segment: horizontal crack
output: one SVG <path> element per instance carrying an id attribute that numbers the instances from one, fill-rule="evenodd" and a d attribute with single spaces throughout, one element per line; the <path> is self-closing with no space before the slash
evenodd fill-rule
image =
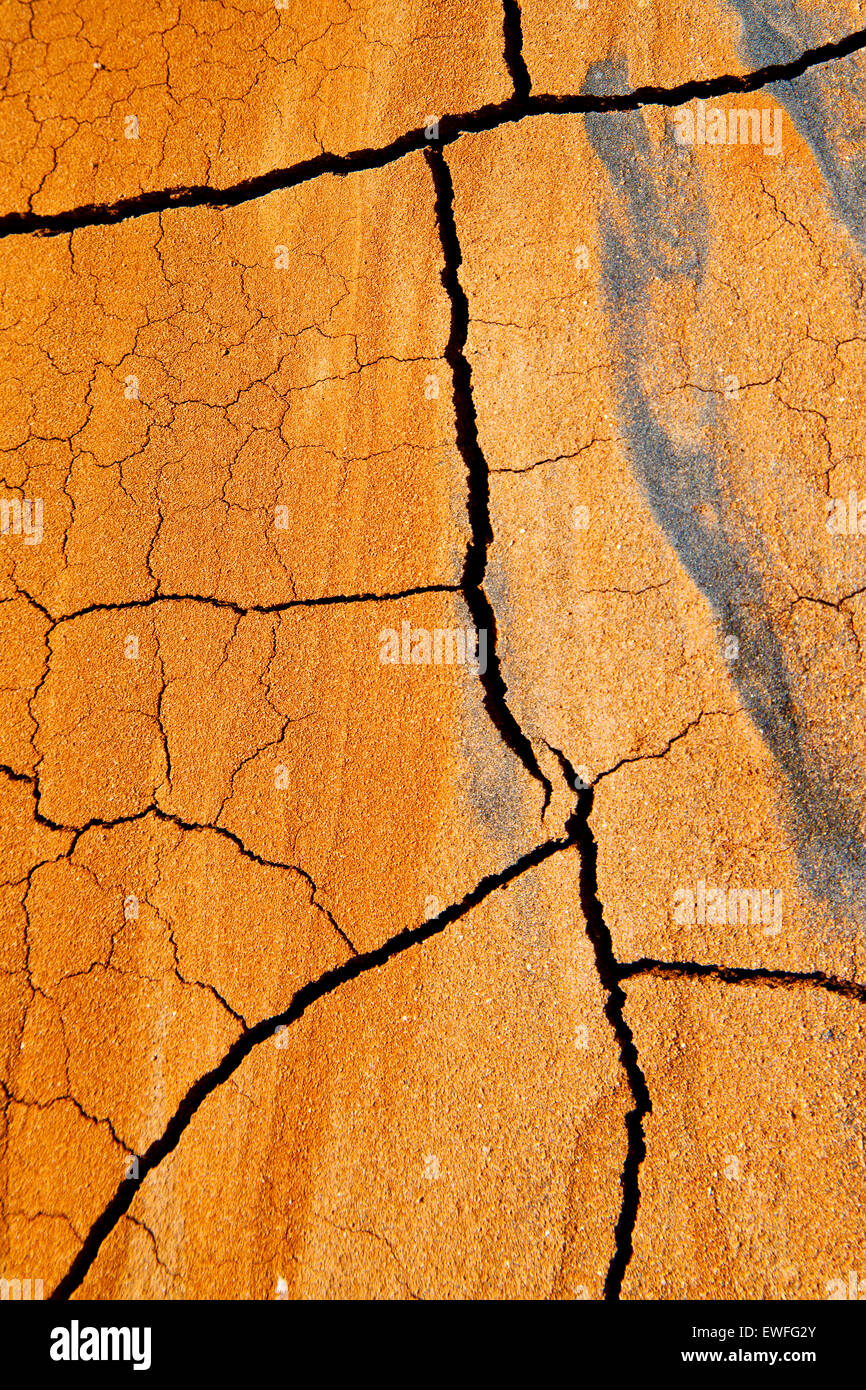
<path id="1" fill-rule="evenodd" d="M 861 1003 L 866 1003 L 866 986 L 819 971 L 799 972 L 781 969 L 733 967 L 682 961 L 670 962 L 645 957 L 638 960 L 617 965 L 616 973 L 619 980 L 643 976 L 667 979 L 712 978 L 731 984 L 753 984 L 773 988 L 818 988 Z"/>
<path id="2" fill-rule="evenodd" d="M 310 904 L 323 914 L 354 955 L 358 954 L 355 945 L 327 907 L 317 899 L 318 886 L 309 873 L 298 865 L 283 861 L 267 859 L 246 845 L 237 833 L 216 823 L 203 823 L 189 821 L 152 803 L 142 809 L 109 819 L 96 817 L 79 826 L 68 826 L 55 821 L 43 813 L 40 806 L 41 792 L 38 775 L 19 772 L 7 765 L 0 765 L 0 775 L 5 775 L 10 781 L 29 784 L 34 798 L 34 820 L 54 832 L 70 834 L 72 838 L 68 847 L 50 862 L 71 858 L 81 838 L 91 830 L 100 829 L 109 830 L 138 822 L 150 816 L 186 832 L 212 833 L 231 842 L 243 857 L 262 867 L 289 871 L 301 878 L 311 890 Z"/>
<path id="3" fill-rule="evenodd" d="M 438 141 L 431 141 L 422 127 L 405 133 L 384 146 L 353 151 L 343 155 L 325 153 L 286 168 L 272 170 L 221 189 L 205 185 L 181 186 L 140 194 L 109 204 L 85 206 L 53 214 L 9 213 L 0 218 L 0 237 L 24 234 L 57 235 L 85 227 L 104 225 L 173 208 L 205 206 L 219 208 L 234 207 L 277 191 L 289 189 L 327 174 L 341 175 L 382 168 L 396 160 L 433 144 L 448 145 L 464 134 L 479 133 L 527 118 L 549 114 L 578 114 L 629 111 L 644 106 L 677 106 L 696 97 L 711 98 L 750 92 L 777 82 L 791 81 L 816 66 L 848 56 L 866 47 L 866 31 L 857 31 L 841 39 L 818 46 L 785 63 L 772 64 L 748 73 L 687 81 L 669 88 L 643 86 L 624 94 L 530 95 L 524 79 L 516 80 L 516 94 L 502 102 L 488 104 L 471 112 L 446 115 L 440 119 Z M 513 40 L 508 50 L 512 63 L 518 56 Z"/>
<path id="4" fill-rule="evenodd" d="M 181 594 L 157 592 L 147 598 L 127 601 L 95 603 L 69 613 L 54 615 L 29 594 L 20 589 L 15 597 L 23 598 L 42 611 L 55 627 L 98 612 L 117 612 L 130 609 L 142 609 L 165 603 L 191 602 L 231 611 L 241 616 L 255 613 L 267 615 L 303 608 L 310 608 L 362 603 L 393 602 L 411 597 L 437 593 L 461 593 L 460 585 L 435 584 L 424 586 L 417 586 L 385 594 L 367 593 L 348 595 L 327 595 L 314 598 L 289 600 L 273 604 L 256 604 L 244 605 L 232 600 L 197 594 Z"/>

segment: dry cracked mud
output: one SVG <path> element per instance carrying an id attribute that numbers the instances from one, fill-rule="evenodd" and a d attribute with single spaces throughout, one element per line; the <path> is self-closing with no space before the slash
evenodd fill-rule
<path id="1" fill-rule="evenodd" d="M 866 24 L 862 5 L 794 0 L 559 0 L 313 0 L 141 0 L 110 9 L 86 0 L 4 6 L 0 225 L 2 750 L 0 1275 L 69 1299 L 818 1299 L 866 1287 L 864 1080 L 866 981 L 866 705 L 861 644 L 866 616 Z"/>

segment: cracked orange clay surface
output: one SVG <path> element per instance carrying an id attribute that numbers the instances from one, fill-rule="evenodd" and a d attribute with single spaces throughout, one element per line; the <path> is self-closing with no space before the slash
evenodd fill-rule
<path id="1" fill-rule="evenodd" d="M 343 153 L 387 141 L 450 110 L 467 110 L 508 97 L 512 86 L 502 58 L 502 14 L 497 0 L 317 0 L 310 4 L 248 0 L 224 5 L 202 0 L 123 0 L 108 12 L 98 0 L 81 0 L 81 4 L 13 0 L 3 6 L 4 88 L 0 109 L 4 167 L 2 210 L 56 212 L 72 206 L 108 202 L 168 187 L 196 184 L 217 188 L 329 152 Z"/>
<path id="2" fill-rule="evenodd" d="M 863 631 L 866 584 L 866 202 L 866 39 L 860 7 L 763 0 L 562 4 L 137 4 L 121 10 L 39 0 L 3 10 L 0 491 L 0 786 L 3 848 L 0 950 L 0 1278 L 41 1280 L 59 1298 L 805 1299 L 835 1297 L 866 1264 L 863 1098 L 866 892 Z"/>

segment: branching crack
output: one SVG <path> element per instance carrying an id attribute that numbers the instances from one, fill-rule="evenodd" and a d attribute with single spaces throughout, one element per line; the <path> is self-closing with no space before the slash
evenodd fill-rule
<path id="1" fill-rule="evenodd" d="M 755 91 L 774 83 L 793 80 L 820 64 L 841 59 L 866 48 L 866 29 L 811 49 L 794 60 L 748 73 L 685 82 L 670 88 L 642 87 L 625 94 L 534 95 L 524 56 L 519 0 L 503 0 L 504 59 L 515 91 L 503 102 L 440 118 L 437 138 L 431 141 L 423 129 L 410 130 L 383 147 L 336 155 L 328 153 L 218 189 L 202 185 L 161 190 L 99 206 L 93 205 L 42 216 L 31 212 L 0 217 L 0 235 L 56 235 L 174 208 L 233 207 L 322 177 L 383 168 L 406 155 L 423 150 L 431 172 L 444 266 L 440 277 L 451 307 L 450 330 L 444 356 L 452 374 L 456 443 L 466 468 L 470 533 L 460 585 L 432 585 L 384 595 L 364 594 L 318 598 L 250 608 L 204 596 L 159 593 L 128 604 L 98 604 L 56 618 L 34 600 L 30 600 L 55 624 L 99 611 L 146 606 L 167 601 L 192 601 L 249 613 L 276 613 L 293 607 L 388 601 L 434 592 L 461 592 L 477 629 L 489 633 L 488 665 L 481 680 L 485 709 L 504 743 L 544 790 L 546 811 L 554 789 L 538 763 L 531 741 L 511 709 L 498 651 L 496 614 L 484 586 L 493 534 L 490 512 L 490 471 L 479 438 L 470 363 L 465 351 L 469 329 L 469 303 L 460 279 L 462 256 L 454 212 L 454 186 L 442 149 L 462 137 L 541 115 L 622 112 L 649 106 L 676 107 L 696 97 L 710 98 Z M 251 1026 L 209 985 L 243 1030 L 217 1064 L 191 1085 L 161 1134 L 138 1159 L 138 1178 L 143 1181 L 176 1148 L 200 1107 L 234 1075 L 252 1051 L 347 984 L 444 931 L 493 894 L 562 851 L 578 850 L 580 901 L 610 1024 L 633 1103 L 625 1118 L 627 1150 L 620 1179 L 622 1197 L 604 1289 L 605 1300 L 618 1300 L 631 1255 L 640 1199 L 639 1174 L 646 1153 L 645 1122 L 653 1104 L 626 1013 L 625 981 L 642 976 L 668 980 L 712 978 L 727 984 L 777 988 L 818 988 L 866 1004 L 866 986 L 825 974 L 644 959 L 618 962 L 598 891 L 598 846 L 589 824 L 597 782 L 640 757 L 624 758 L 586 787 L 564 753 L 551 747 L 577 799 L 562 836 L 543 841 L 508 867 L 479 881 L 463 898 L 419 926 L 407 928 L 371 951 L 359 953 L 328 911 L 316 901 L 316 884 L 300 867 L 262 859 L 222 826 L 192 824 L 153 806 L 113 821 L 94 820 L 79 828 L 59 826 L 40 813 L 38 780 L 5 767 L 6 775 L 33 787 L 36 821 L 73 834 L 67 857 L 88 829 L 137 821 L 150 813 L 185 830 L 210 830 L 231 840 L 242 854 L 258 863 L 294 870 L 311 886 L 311 902 L 326 915 L 353 955 L 297 990 L 284 1010 Z M 90 1228 L 68 1270 L 50 1297 L 67 1300 L 82 1284 L 111 1232 L 129 1211 L 139 1183 L 124 1179 Z M 661 758 L 700 721 L 700 714 L 660 752 L 643 756 Z M 161 720 L 164 672 L 158 714 L 166 756 L 166 778 L 170 786 L 171 766 Z M 383 1240 L 397 1257 L 384 1234 L 367 1229 L 355 1232 Z M 155 1236 L 139 1218 L 131 1217 L 150 1236 L 159 1259 Z M 553 460 L 541 460 L 517 471 L 523 472 Z"/>
<path id="2" fill-rule="evenodd" d="M 194 1081 L 161 1134 L 139 1158 L 138 1172 L 141 1181 L 174 1150 L 201 1104 L 236 1072 L 255 1047 L 273 1037 L 276 1028 L 296 1023 L 314 1004 L 334 993 L 344 984 L 388 963 L 391 959 L 437 935 L 496 891 L 573 844 L 569 836 L 543 842 L 500 873 L 483 878 L 464 898 L 421 925 L 404 930 L 374 950 L 353 957 L 297 990 L 285 1011 L 261 1021 L 240 1035 L 215 1067 Z M 95 1220 L 68 1270 L 50 1296 L 56 1300 L 67 1300 L 80 1286 L 97 1257 L 105 1240 L 130 1208 L 138 1183 L 123 1179 L 101 1214 Z"/>

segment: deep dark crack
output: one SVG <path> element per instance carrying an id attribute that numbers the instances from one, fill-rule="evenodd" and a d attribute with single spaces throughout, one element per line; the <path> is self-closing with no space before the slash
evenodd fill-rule
<path id="1" fill-rule="evenodd" d="M 514 86 L 514 96 L 519 100 L 527 100 L 531 91 L 531 79 L 523 55 L 522 17 L 518 0 L 502 0 L 503 12 L 504 60 Z"/>
<path id="2" fill-rule="evenodd" d="M 576 809 L 568 827 L 580 854 L 580 898 L 588 936 L 594 952 L 597 974 L 606 993 L 605 1013 L 619 1047 L 620 1059 L 634 1103 L 625 1118 L 627 1149 L 620 1178 L 622 1198 L 614 1236 L 614 1248 L 604 1285 L 604 1299 L 612 1301 L 619 1299 L 623 1278 L 633 1252 L 633 1237 L 640 1201 L 639 1172 L 646 1153 L 644 1121 L 652 1109 L 651 1099 L 632 1033 L 624 1014 L 626 995 L 619 982 L 619 966 L 615 956 L 611 934 L 605 921 L 598 891 L 597 866 L 597 844 L 589 824 L 594 794 L 593 787 L 588 787 L 579 793 Z M 570 766 L 572 786 L 577 781 L 573 770 Z"/>
<path id="3" fill-rule="evenodd" d="M 750 968 L 718 965 L 710 963 L 666 961 L 645 957 L 635 961 L 616 965 L 616 973 L 619 980 L 645 976 L 668 980 L 712 978 L 728 984 L 756 985 L 772 988 L 818 988 L 860 1003 L 866 1003 L 866 985 L 817 971 L 801 972 L 760 967 Z"/>
<path id="4" fill-rule="evenodd" d="M 467 507 L 471 531 L 462 574 L 462 592 L 477 630 L 488 632 L 488 662 L 486 671 L 479 675 L 484 694 L 484 706 L 504 742 L 545 790 L 545 810 L 553 787 L 540 768 L 530 741 L 510 709 L 498 655 L 496 615 L 483 586 L 487 565 L 488 548 L 493 539 L 490 511 L 489 469 L 479 441 L 472 385 L 472 368 L 464 352 L 469 328 L 469 304 L 458 275 L 462 257 L 454 213 L 454 191 L 450 170 L 440 150 L 430 149 L 425 153 L 434 183 L 437 219 L 444 261 L 441 280 L 451 306 L 450 335 L 443 355 L 452 371 L 456 442 L 466 467 L 468 486 Z"/>
<path id="5" fill-rule="evenodd" d="M 439 120 L 438 147 L 452 143 L 464 134 L 485 132 L 530 117 L 551 114 L 585 114 L 635 110 L 643 106 L 675 107 L 698 97 L 707 99 L 756 91 L 773 83 L 794 80 L 816 66 L 851 55 L 866 47 L 866 30 L 857 31 L 839 40 L 816 46 L 790 62 L 771 64 L 742 75 L 721 75 L 713 78 L 687 81 L 669 88 L 642 86 L 624 94 L 517 95 L 518 82 L 529 82 L 514 35 L 508 36 L 508 19 L 506 15 L 506 60 L 516 65 L 511 72 L 517 93 L 503 102 L 488 104 L 470 112 L 445 115 Z M 84 227 L 104 225 L 173 208 L 194 207 L 231 208 L 277 191 L 292 188 L 326 174 L 340 175 L 381 168 L 432 143 L 422 127 L 408 131 L 382 147 L 360 149 L 341 156 L 327 152 L 285 168 L 272 170 L 221 189 L 205 185 L 181 186 L 144 193 L 109 204 L 88 205 L 53 214 L 10 213 L 0 217 L 0 237 L 21 234 L 58 235 Z"/>
<path id="6" fill-rule="evenodd" d="M 30 600 L 55 624 L 100 611 L 147 606 L 167 601 L 192 601 L 247 612 L 275 613 L 295 607 L 394 600 L 425 593 L 461 592 L 477 629 L 489 633 L 488 669 L 479 675 L 486 710 L 501 739 L 545 792 L 545 810 L 553 788 L 539 765 L 530 740 L 511 709 L 498 653 L 496 614 L 484 587 L 492 531 L 488 467 L 479 438 L 470 364 L 466 354 L 470 305 L 460 280 L 462 256 L 455 218 L 453 181 L 441 149 L 468 133 L 478 133 L 536 116 L 631 111 L 643 106 L 677 107 L 690 100 L 753 92 L 866 48 L 866 29 L 807 51 L 795 59 L 742 75 L 726 75 L 665 88 L 645 86 L 624 94 L 534 95 L 524 56 L 519 0 L 503 0 L 504 60 L 515 90 L 506 101 L 441 118 L 434 142 L 421 129 L 408 131 L 383 147 L 336 155 L 329 153 L 219 189 L 201 185 L 155 191 L 101 206 L 93 205 L 48 215 L 12 213 L 0 218 L 0 235 L 56 235 L 174 208 L 205 207 L 229 208 L 319 178 L 381 168 L 423 149 L 431 172 L 444 266 L 440 277 L 450 303 L 450 329 L 444 357 L 452 373 L 456 442 L 466 468 L 470 533 L 460 585 L 423 586 L 393 594 L 339 596 L 247 607 L 205 596 L 160 594 L 126 604 L 98 604 L 54 619 L 36 600 Z M 405 929 L 372 951 L 359 953 L 329 913 L 331 923 L 353 953 L 350 959 L 297 989 L 285 1010 L 250 1026 L 211 989 L 244 1029 L 216 1066 L 193 1082 L 160 1135 L 138 1159 L 138 1178 L 142 1181 L 176 1148 L 199 1108 L 277 1028 L 298 1022 L 310 1008 L 348 983 L 444 931 L 491 895 L 563 850 L 575 848 L 579 855 L 580 900 L 598 977 L 605 993 L 604 1013 L 615 1037 L 633 1104 L 626 1116 L 627 1150 L 620 1179 L 622 1197 L 604 1289 L 605 1300 L 618 1300 L 631 1256 L 640 1200 L 640 1169 L 646 1155 L 645 1120 L 652 1110 L 651 1096 L 626 1013 L 625 981 L 642 976 L 666 980 L 711 978 L 727 984 L 789 989 L 818 988 L 864 1004 L 866 986 L 817 971 L 808 973 L 645 958 L 619 963 L 598 893 L 598 847 L 590 825 L 595 790 L 582 784 L 565 754 L 552 748 L 577 799 L 563 836 L 542 842 L 499 873 L 487 875 L 460 900 L 420 926 Z M 318 907 L 315 882 L 301 868 L 260 858 L 224 827 L 189 823 L 154 806 L 110 821 L 94 820 L 79 828 L 58 825 L 41 814 L 38 779 L 4 767 L 7 777 L 32 786 L 36 822 L 73 835 L 67 858 L 86 830 L 137 821 L 150 813 L 185 830 L 210 830 L 231 840 L 243 855 L 262 865 L 291 869 L 311 886 L 311 903 Z M 80 1288 L 106 1240 L 133 1203 L 138 1184 L 124 1179 L 91 1227 L 70 1267 L 50 1297 L 66 1300 Z M 168 781 L 171 769 L 164 730 Z"/>

